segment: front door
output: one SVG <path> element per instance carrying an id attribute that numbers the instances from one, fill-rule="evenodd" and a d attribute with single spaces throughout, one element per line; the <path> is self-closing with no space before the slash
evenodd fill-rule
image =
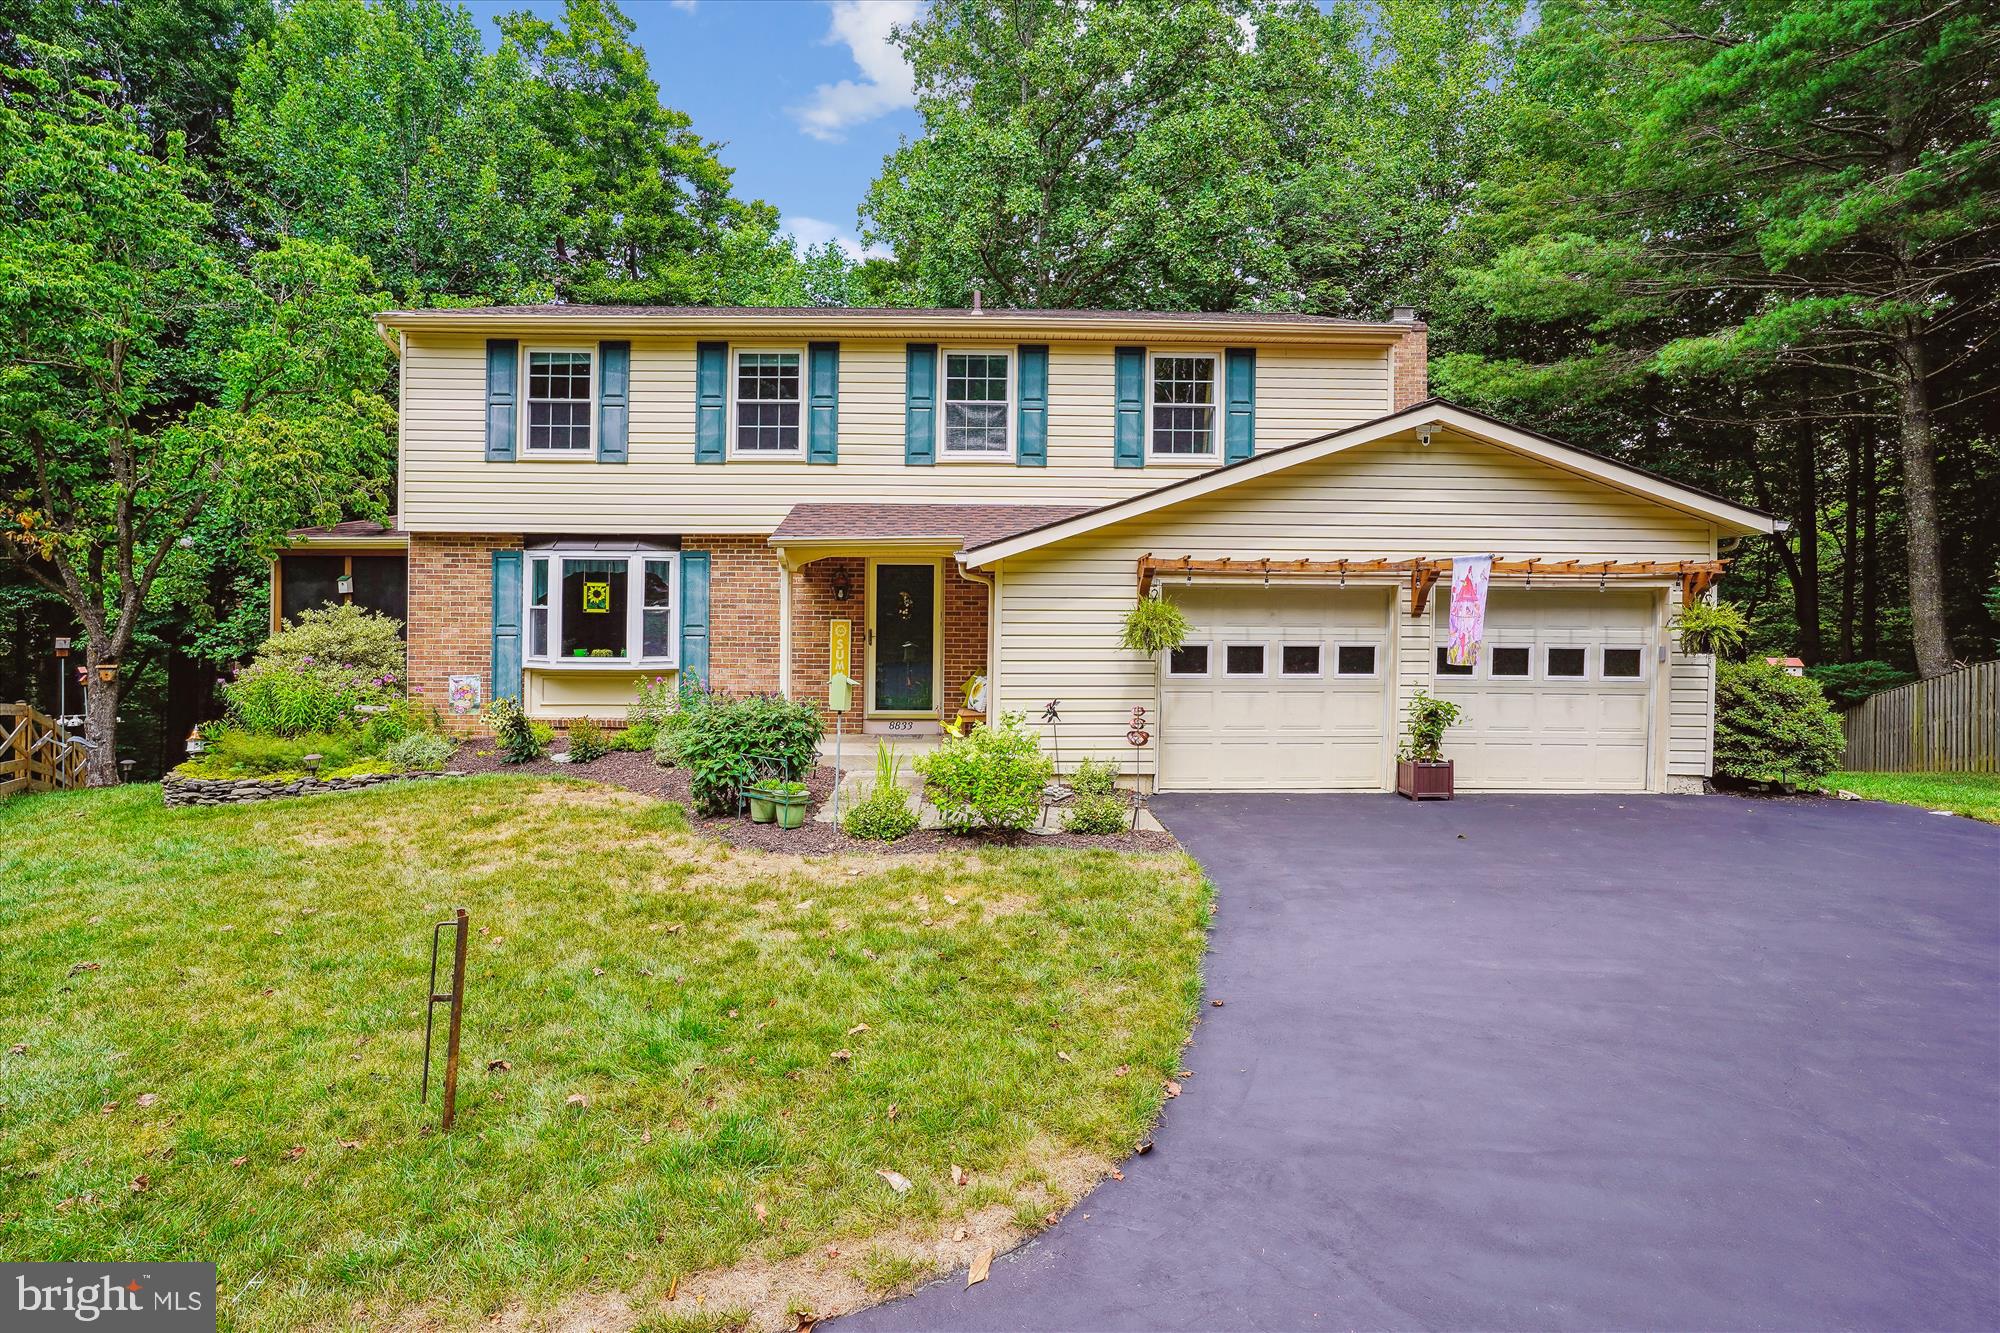
<path id="1" fill-rule="evenodd" d="M 938 706 L 938 563 L 875 563 L 872 567 L 870 625 L 869 714 L 935 717 Z"/>

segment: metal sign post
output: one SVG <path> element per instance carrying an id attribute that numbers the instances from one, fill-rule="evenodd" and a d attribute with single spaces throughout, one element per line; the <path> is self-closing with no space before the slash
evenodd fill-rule
<path id="1" fill-rule="evenodd" d="M 435 1007 L 441 1002 L 449 1005 L 446 1063 L 440 1129 L 450 1131 L 455 1119 L 455 1096 L 459 1061 L 469 917 L 466 909 L 458 908 L 453 919 L 434 924 L 420 1104 L 427 1104 Z M 449 927 L 455 931 L 450 991 L 441 993 L 437 989 L 437 974 L 441 933 Z"/>
<path id="2" fill-rule="evenodd" d="M 851 707 L 853 687 L 858 683 L 850 675 L 851 665 L 852 623 L 846 619 L 831 619 L 829 623 L 829 673 L 828 706 L 835 716 L 835 775 L 832 799 L 832 823 L 837 830 L 840 826 L 840 791 L 844 777 L 842 762 L 842 744 L 844 729 L 844 715 Z"/>

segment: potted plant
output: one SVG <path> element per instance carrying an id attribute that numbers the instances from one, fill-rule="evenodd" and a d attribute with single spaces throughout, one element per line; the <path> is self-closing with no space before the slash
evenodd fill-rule
<path id="1" fill-rule="evenodd" d="M 1146 657 L 1154 657 L 1182 646 L 1191 630 L 1190 624 L 1177 605 L 1157 595 L 1139 599 L 1128 612 L 1123 623 L 1121 641 L 1125 648 Z"/>
<path id="2" fill-rule="evenodd" d="M 803 782 L 794 780 L 774 783 L 764 790 L 774 809 L 777 825 L 783 829 L 797 829 L 803 824 L 809 804 L 808 786 Z"/>
<path id="3" fill-rule="evenodd" d="M 1680 651 L 1686 655 L 1728 659 L 1740 658 L 1747 642 L 1750 628 L 1742 609 L 1728 602 L 1709 603 L 1694 601 L 1684 604 L 1671 627 L 1677 632 Z"/>
<path id="4" fill-rule="evenodd" d="M 1414 800 L 1451 799 L 1454 793 L 1454 763 L 1441 755 L 1445 730 L 1459 720 L 1460 708 L 1419 689 L 1410 706 L 1406 726 L 1407 739 L 1398 756 L 1397 793 Z"/>
<path id="5" fill-rule="evenodd" d="M 774 822 L 777 816 L 773 793 L 766 785 L 754 784 L 743 788 L 743 795 L 747 802 L 751 820 L 755 823 L 766 824 Z"/>

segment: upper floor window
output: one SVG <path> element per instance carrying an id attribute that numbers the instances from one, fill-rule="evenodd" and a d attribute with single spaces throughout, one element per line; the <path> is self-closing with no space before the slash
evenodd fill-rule
<path id="1" fill-rule="evenodd" d="M 940 456 L 947 459 L 1007 459 L 1011 454 L 1011 356 L 1005 351 L 946 352 L 944 356 L 944 392 L 943 435 Z"/>
<path id="2" fill-rule="evenodd" d="M 801 451 L 801 415 L 802 357 L 799 351 L 738 351 L 735 355 L 735 411 L 734 450 L 739 454 L 757 456 L 796 454 Z"/>
<path id="3" fill-rule="evenodd" d="M 1151 359 L 1151 392 L 1150 453 L 1157 458 L 1211 459 L 1216 453 L 1215 423 L 1218 356 L 1208 353 L 1176 353 L 1155 353 Z"/>
<path id="4" fill-rule="evenodd" d="M 532 350 L 528 351 L 528 383 L 525 406 L 527 416 L 526 449 L 530 453 L 589 454 L 593 448 L 593 353 L 586 350 Z"/>
<path id="5" fill-rule="evenodd" d="M 672 666 L 677 662 L 678 635 L 675 599 L 677 558 L 672 552 L 559 548 L 529 552 L 525 595 L 529 661 L 551 664 Z"/>

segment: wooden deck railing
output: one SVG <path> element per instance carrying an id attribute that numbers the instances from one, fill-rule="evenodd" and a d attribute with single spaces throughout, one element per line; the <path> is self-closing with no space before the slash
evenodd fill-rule
<path id="1" fill-rule="evenodd" d="M 55 721 L 24 703 L 0 704 L 0 796 L 84 786 L 86 750 Z"/>
<path id="2" fill-rule="evenodd" d="M 1962 667 L 1950 673 L 1884 690 L 1846 711 L 1843 721 L 1846 739 L 1845 766 L 1850 771 L 1935 772 L 2000 772 L 2000 659 Z"/>

